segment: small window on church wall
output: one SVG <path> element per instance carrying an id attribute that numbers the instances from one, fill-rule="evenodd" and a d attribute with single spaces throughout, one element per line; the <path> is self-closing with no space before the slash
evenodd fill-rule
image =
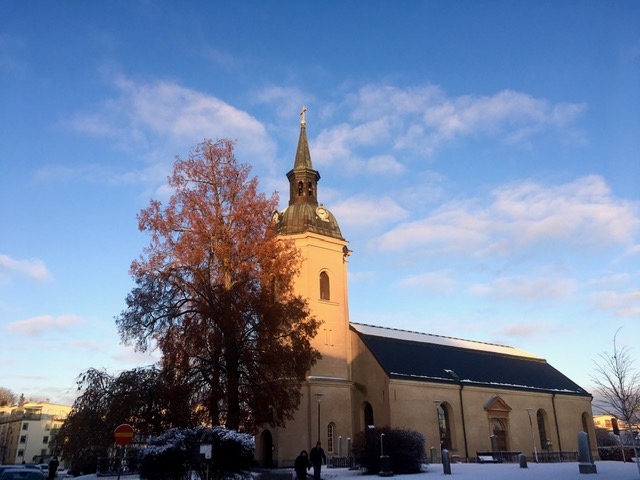
<path id="1" fill-rule="evenodd" d="M 330 300 L 330 286 L 329 277 L 326 272 L 320 272 L 320 300 Z"/>
<path id="2" fill-rule="evenodd" d="M 300 181 L 298 183 L 298 196 L 302 196 L 303 194 L 303 183 L 304 182 Z"/>
<path id="3" fill-rule="evenodd" d="M 313 194 L 313 184 L 312 182 L 308 182 L 308 195 L 311 199 L 314 195 Z"/>

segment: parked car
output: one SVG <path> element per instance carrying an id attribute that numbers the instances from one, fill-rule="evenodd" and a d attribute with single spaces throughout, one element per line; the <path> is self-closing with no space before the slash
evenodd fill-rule
<path id="1" fill-rule="evenodd" d="M 46 478 L 48 475 L 48 468 L 49 470 L 48 464 L 44 463 L 40 464 L 38 464 L 37 467 L 42 471 Z"/>
<path id="2" fill-rule="evenodd" d="M 41 470 L 36 468 L 10 468 L 3 471 L 0 475 L 0 480 L 45 480 L 45 477 Z"/>
<path id="3" fill-rule="evenodd" d="M 18 468 L 21 466 L 17 465 L 0 465 L 0 476 L 5 470 L 10 469 Z"/>
<path id="4" fill-rule="evenodd" d="M 5 471 L 11 469 L 11 470 L 20 469 L 30 469 L 38 471 L 40 471 L 37 467 L 29 465 L 19 464 L 11 464 L 9 465 L 0 465 L 0 475 Z"/>

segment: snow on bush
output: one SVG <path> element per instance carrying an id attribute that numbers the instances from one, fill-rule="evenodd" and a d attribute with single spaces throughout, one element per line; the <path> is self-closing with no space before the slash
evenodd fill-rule
<path id="1" fill-rule="evenodd" d="M 188 480 L 190 471 L 195 471 L 201 479 L 205 480 L 237 477 L 239 473 L 249 468 L 253 460 L 254 440 L 252 436 L 217 427 L 210 428 L 204 427 L 197 427 L 189 429 L 172 429 L 150 439 L 148 447 L 142 450 L 140 465 L 140 478 L 147 480 Z M 211 445 L 212 459 L 206 459 L 201 455 L 200 450 L 201 445 Z"/>

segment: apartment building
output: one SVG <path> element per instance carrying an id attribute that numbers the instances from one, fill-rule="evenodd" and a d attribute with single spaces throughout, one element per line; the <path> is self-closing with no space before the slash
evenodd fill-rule
<path id="1" fill-rule="evenodd" d="M 58 431 L 73 407 L 45 402 L 34 402 L 21 400 L 17 405 L 0 407 L 0 464 L 46 463 L 51 456 L 58 453 L 56 439 Z"/>

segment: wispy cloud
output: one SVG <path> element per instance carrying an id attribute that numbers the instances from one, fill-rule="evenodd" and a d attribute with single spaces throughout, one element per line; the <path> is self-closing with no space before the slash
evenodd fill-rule
<path id="1" fill-rule="evenodd" d="M 408 216 L 408 212 L 403 208 L 394 200 L 388 197 L 378 197 L 362 195 L 353 196 L 332 204 L 331 211 L 340 219 L 340 223 L 348 224 L 352 228 L 366 227 L 370 229 L 383 226 L 400 221 Z"/>
<path id="2" fill-rule="evenodd" d="M 309 105 L 309 102 L 314 102 L 314 98 L 297 87 L 274 85 L 270 85 L 260 90 L 255 96 L 255 100 L 259 103 L 264 104 L 268 104 L 270 109 L 275 112 L 278 118 L 290 120 L 295 112 L 299 112 L 304 105 Z"/>
<path id="3" fill-rule="evenodd" d="M 451 293 L 455 291 L 458 285 L 456 272 L 450 269 L 443 270 L 424 273 L 407 277 L 400 281 L 400 285 L 409 287 L 432 293 Z"/>
<path id="4" fill-rule="evenodd" d="M 50 281 L 52 277 L 45 264 L 42 260 L 37 259 L 17 260 L 7 255 L 0 254 L 0 284 L 8 282 L 11 277 L 17 275 L 26 277 L 37 282 L 45 282 Z"/>
<path id="5" fill-rule="evenodd" d="M 489 283 L 473 285 L 470 289 L 470 293 L 487 296 L 493 299 L 502 300 L 513 300 L 529 302 L 537 302 L 549 299 L 558 298 L 565 298 L 571 295 L 576 289 L 576 283 L 574 279 L 568 278 L 560 278 L 521 276 L 513 276 L 499 278 Z"/>
<path id="6" fill-rule="evenodd" d="M 216 139 L 226 137 L 238 140 L 238 151 L 247 152 L 247 157 L 269 162 L 275 156 L 275 144 L 268 134 L 264 125 L 254 117 L 214 96 L 167 81 L 137 82 L 119 73 L 111 79 L 117 93 L 94 111 L 77 113 L 65 123 L 81 134 L 112 139 L 124 148 L 154 150 L 156 144 L 171 145 L 174 155 L 176 146 L 187 148 L 207 138 Z"/>
<path id="7" fill-rule="evenodd" d="M 8 325 L 6 329 L 9 334 L 13 334 L 31 337 L 39 336 L 50 331 L 58 332 L 67 330 L 71 327 L 83 323 L 79 317 L 71 315 L 65 315 L 57 317 L 46 315 L 41 316 L 17 321 Z"/>
<path id="8" fill-rule="evenodd" d="M 533 336 L 545 336 L 559 331 L 558 327 L 542 322 L 537 322 L 533 323 L 520 323 L 503 328 L 496 332 L 500 336 L 520 338 L 529 338 Z"/>
<path id="9" fill-rule="evenodd" d="M 26 49 L 26 45 L 23 39 L 19 37 L 1 33 L 0 36 L 0 71 L 13 76 L 23 76 L 28 70 L 28 65 L 23 59 L 23 54 Z"/>
<path id="10" fill-rule="evenodd" d="M 570 183 L 554 186 L 547 186 L 531 181 L 510 184 L 493 190 L 488 201 L 478 198 L 456 200 L 446 203 L 425 218 L 402 224 L 375 240 L 375 244 L 383 251 L 405 250 L 409 248 L 420 249 L 429 253 L 452 253 L 479 256 L 494 255 L 503 256 L 510 255 L 522 248 L 543 245 L 553 248 L 580 246 L 587 249 L 600 249 L 615 245 L 633 245 L 640 228 L 638 205 L 630 201 L 615 198 L 601 176 L 587 176 Z"/>
<path id="11" fill-rule="evenodd" d="M 597 309 L 607 311 L 618 317 L 625 317 L 640 318 L 640 290 L 635 289 L 622 292 L 610 290 L 598 292 L 593 297 L 594 304 Z"/>
<path id="12" fill-rule="evenodd" d="M 438 85 L 428 85 L 403 88 L 386 85 L 367 85 L 346 97 L 343 109 L 351 109 L 350 122 L 327 128 L 318 135 L 313 146 L 316 158 L 321 165 L 339 161 L 348 163 L 354 156 L 354 151 L 362 147 L 373 146 L 380 149 L 411 151 L 423 157 L 428 156 L 443 145 L 459 139 L 484 137 L 497 139 L 506 143 L 523 143 L 535 135 L 547 132 L 563 132 L 563 137 L 582 142 L 582 134 L 573 125 L 586 109 L 584 103 L 555 103 L 525 93 L 507 90 L 484 96 L 466 95 L 455 97 L 448 96 Z"/>

